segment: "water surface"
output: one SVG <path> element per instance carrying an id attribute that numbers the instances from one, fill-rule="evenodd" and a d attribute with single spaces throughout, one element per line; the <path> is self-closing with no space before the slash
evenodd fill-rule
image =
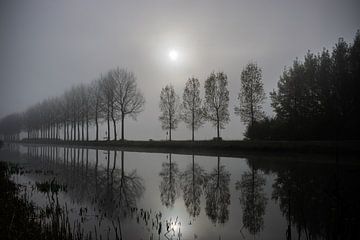
<path id="1" fill-rule="evenodd" d="M 239 158 L 135 152 L 47 146 L 30 146 L 10 145 L 1 150 L 0 160 L 18 164 L 23 169 L 12 176 L 14 181 L 23 185 L 23 194 L 36 205 L 44 208 L 56 201 L 67 213 L 72 231 L 82 231 L 85 235 L 105 239 L 114 239 L 120 235 L 125 239 L 355 239 L 359 237 L 358 230 L 360 226 L 359 192 L 360 184 L 358 179 L 360 167 L 352 164 L 337 164 L 333 161 L 312 163 L 306 160 L 311 156 L 292 157 L 260 156 L 245 158 Z M 65 187 L 54 193 L 47 193 L 38 188 L 39 183 L 54 182 Z"/>

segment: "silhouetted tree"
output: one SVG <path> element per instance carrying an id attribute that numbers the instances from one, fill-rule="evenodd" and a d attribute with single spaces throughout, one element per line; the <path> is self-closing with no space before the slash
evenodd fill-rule
<path id="1" fill-rule="evenodd" d="M 249 124 L 253 125 L 257 121 L 262 118 L 264 114 L 262 110 L 262 104 L 265 98 L 265 93 L 263 88 L 262 77 L 262 71 L 260 67 L 255 63 L 250 63 L 246 65 L 241 74 L 241 87 L 239 95 L 238 93 L 239 106 L 235 106 L 235 114 L 240 115 L 243 122 Z"/>
<path id="2" fill-rule="evenodd" d="M 145 105 L 145 100 L 142 94 L 137 87 L 135 75 L 131 72 L 125 71 L 127 70 L 117 68 L 111 72 L 112 77 L 114 78 L 116 82 L 115 97 L 116 109 L 118 109 L 121 117 L 121 127 L 122 131 L 121 135 L 121 139 L 124 140 L 124 125 L 125 117 L 129 116 L 135 119 L 139 113 L 143 111 L 144 103 Z"/>
<path id="3" fill-rule="evenodd" d="M 160 120 L 162 125 L 162 129 L 167 130 L 169 130 L 169 141 L 173 140 L 172 139 L 172 130 L 175 130 L 179 121 L 179 98 L 174 89 L 172 85 L 168 85 L 163 88 L 162 89 L 160 96 L 160 101 L 159 105 L 161 112 L 159 119 Z"/>
<path id="4" fill-rule="evenodd" d="M 308 52 L 305 57 L 304 62 L 296 60 L 291 68 L 285 70 L 278 83 L 278 90 L 271 93 L 272 105 L 276 114 L 275 120 L 283 125 L 274 131 L 274 135 L 277 135 L 276 131 L 283 133 L 281 138 L 294 139 L 354 139 L 358 138 L 360 131 L 357 123 L 359 118 L 357 117 L 360 113 L 359 104 L 359 97 L 355 89 L 359 88 L 358 73 L 358 68 L 360 55 L 359 46 L 359 34 L 358 32 L 351 47 L 341 37 L 333 49 L 331 56 L 325 48 L 318 56 Z"/>
<path id="5" fill-rule="evenodd" d="M 101 100 L 101 79 L 96 79 L 91 83 L 90 88 L 90 106 L 92 114 L 89 115 L 93 118 L 93 119 L 95 123 L 95 140 L 98 141 L 99 139 L 99 121 L 102 117 L 102 113 L 101 109 L 103 108 L 102 105 L 103 104 Z"/>
<path id="6" fill-rule="evenodd" d="M 109 71 L 107 75 L 107 76 L 102 78 L 100 82 L 101 82 L 102 100 L 103 104 L 102 105 L 102 110 L 106 116 L 107 126 L 107 140 L 110 141 L 110 118 L 111 118 L 113 122 L 114 140 L 118 139 L 117 138 L 116 127 L 116 121 L 118 117 L 115 110 L 115 95 L 116 83 L 115 79 L 111 77 L 111 73 Z"/>
<path id="7" fill-rule="evenodd" d="M 8 115 L 0 120 L 0 135 L 1 133 L 3 139 L 6 140 L 13 141 L 20 140 L 20 133 L 22 129 L 23 121 L 22 115 L 17 113 L 12 114 Z"/>
<path id="8" fill-rule="evenodd" d="M 223 72 L 219 72 L 217 73 L 211 73 L 205 82 L 205 93 L 204 112 L 206 119 L 212 123 L 217 129 L 217 138 L 220 139 L 220 129 L 224 129 L 225 125 L 230 121 L 228 109 L 229 97 L 229 92 L 227 88 L 228 83 L 226 74 Z"/>
<path id="9" fill-rule="evenodd" d="M 348 123 L 347 126 L 349 132 L 354 136 L 360 136 L 360 127 L 358 127 L 359 120 L 360 106 L 360 95 L 357 90 L 360 89 L 360 30 L 358 30 L 355 37 L 354 41 L 350 49 L 349 62 L 350 82 L 349 87 L 351 91 L 351 100 L 352 107 L 349 114 L 352 117 L 347 118 Z"/>
<path id="10" fill-rule="evenodd" d="M 204 122 L 204 116 L 202 106 L 202 101 L 200 97 L 200 84 L 198 79 L 196 78 L 189 78 L 186 84 L 183 95 L 182 110 L 182 116 L 181 114 L 182 119 L 186 124 L 188 128 L 191 128 L 192 132 L 192 141 L 194 141 L 194 131 L 198 129 Z"/>

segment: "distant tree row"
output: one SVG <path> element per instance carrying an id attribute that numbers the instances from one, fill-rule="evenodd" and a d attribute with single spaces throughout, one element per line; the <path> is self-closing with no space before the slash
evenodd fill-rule
<path id="1" fill-rule="evenodd" d="M 278 83 L 278 89 L 270 94 L 271 98 L 271 104 L 276 114 L 273 118 L 266 118 L 247 128 L 246 135 L 248 138 L 261 139 L 359 139 L 360 133 L 359 123 L 360 121 L 360 96 L 359 92 L 360 86 L 360 32 L 358 31 L 352 44 L 348 44 L 341 37 L 331 53 L 325 49 L 320 53 L 316 55 L 309 51 L 305 56 L 304 61 L 295 60 L 290 68 L 285 69 Z"/>
<path id="2" fill-rule="evenodd" d="M 20 140 L 20 135 L 22 128 L 22 118 L 21 114 L 15 113 L 13 114 L 8 115 L 0 120 L 0 135 L 3 139 L 4 140 L 9 140 L 13 141 Z"/>
<path id="3" fill-rule="evenodd" d="M 266 96 L 263 86 L 262 77 L 262 69 L 254 62 L 248 63 L 242 70 L 240 79 L 241 85 L 234 111 L 247 126 L 245 136 L 250 139 L 358 139 L 360 134 L 359 126 L 360 106 L 360 95 L 358 91 L 360 87 L 360 32 L 358 31 L 352 44 L 348 44 L 341 37 L 331 53 L 325 49 L 320 53 L 316 55 L 309 51 L 306 55 L 304 61 L 296 59 L 290 68 L 285 68 L 277 85 L 278 89 L 270 93 L 271 104 L 275 113 L 275 117 L 267 117 L 261 109 Z M 116 122 L 121 121 L 121 139 L 124 140 L 124 124 L 127 117 L 134 119 L 143 110 L 145 101 L 143 96 L 137 87 L 134 74 L 123 69 L 116 68 L 88 85 L 81 84 L 72 88 L 59 97 L 48 99 L 30 108 L 24 114 L 12 114 L 0 120 L 0 136 L 6 139 L 17 140 L 22 129 L 26 131 L 29 138 L 40 138 L 57 139 L 60 135 L 59 131 L 63 130 L 63 140 L 89 140 L 89 126 L 94 125 L 96 130 L 95 140 L 99 140 L 99 123 L 105 121 L 107 125 L 107 140 L 111 141 L 111 124 L 113 131 L 113 139 L 117 140 Z M 171 83 L 161 89 L 159 106 L 160 110 L 159 119 L 163 130 L 168 131 L 170 142 L 172 138 L 172 131 L 177 128 L 179 122 L 183 121 L 192 133 L 192 142 L 195 138 L 195 131 L 207 121 L 216 127 L 218 141 L 220 138 L 220 130 L 225 128 L 230 120 L 229 113 L 229 96 L 227 75 L 223 72 L 213 72 L 207 78 L 204 85 L 204 100 L 200 95 L 200 81 L 193 77 L 186 82 L 181 102 Z"/>
<path id="4" fill-rule="evenodd" d="M 62 138 L 67 141 L 89 141 L 89 127 L 94 124 L 96 133 L 95 140 L 99 141 L 99 122 L 107 122 L 107 134 L 106 139 L 110 142 L 111 124 L 113 131 L 113 139 L 117 141 L 117 121 L 121 120 L 121 139 L 124 140 L 124 123 L 127 116 L 134 119 L 143 109 L 145 101 L 143 96 L 137 88 L 134 74 L 123 69 L 117 68 L 89 84 L 81 84 L 73 87 L 61 96 L 48 99 L 31 107 L 22 114 L 11 114 L 0 121 L 0 134 L 11 140 L 17 140 L 21 131 L 26 131 L 29 139 L 59 139 L 61 130 L 63 131 Z M 207 121 L 217 128 L 217 139 L 220 139 L 220 129 L 224 129 L 226 124 L 230 121 L 229 114 L 229 96 L 227 75 L 223 72 L 213 73 L 205 80 L 205 97 L 203 101 L 200 96 L 200 81 L 196 78 L 189 78 L 186 83 L 181 102 L 172 85 L 167 85 L 161 90 L 159 107 L 161 112 L 159 119 L 163 129 L 169 131 L 169 140 L 172 141 L 172 130 L 176 129 L 181 119 L 192 132 L 192 142 L 195 138 L 195 131 Z M 261 106 L 265 98 L 262 81 L 262 72 L 256 63 L 248 63 L 241 73 L 241 89 L 238 96 L 239 104 L 235 109 L 235 114 L 240 115 L 244 123 L 253 124 L 263 116 Z"/>
<path id="5" fill-rule="evenodd" d="M 116 124 L 120 119 L 121 123 L 121 139 L 124 140 L 124 127 L 126 117 L 135 118 L 143 109 L 145 101 L 143 96 L 137 87 L 135 75 L 127 70 L 117 68 L 110 71 L 105 75 L 95 80 L 90 84 L 81 84 L 73 87 L 61 96 L 48 99 L 29 108 L 22 114 L 12 114 L 4 118 L 0 122 L 0 133 L 5 139 L 12 140 L 18 140 L 20 132 L 23 130 L 27 132 L 28 138 L 34 138 L 59 139 L 61 129 L 63 132 L 62 136 L 64 140 L 69 140 L 73 141 L 78 140 L 85 141 L 89 141 L 89 128 L 91 124 L 95 125 L 95 139 L 99 141 L 99 123 L 103 121 L 107 122 L 107 140 L 110 140 L 110 121 L 113 125 L 114 140 L 117 140 Z"/>
<path id="6" fill-rule="evenodd" d="M 172 136 L 171 132 L 176 129 L 179 121 L 183 120 L 188 128 L 192 130 L 192 141 L 194 141 L 194 132 L 207 121 L 211 123 L 217 129 L 217 139 L 220 140 L 220 129 L 224 129 L 226 124 L 230 121 L 228 108 L 229 102 L 229 92 L 227 88 L 228 83 L 227 76 L 224 72 L 213 73 L 206 79 L 204 87 L 205 91 L 204 101 L 200 96 L 200 83 L 198 79 L 193 77 L 186 82 L 181 104 L 179 96 L 176 94 L 172 85 L 167 85 L 161 90 L 160 97 L 160 105 L 161 114 L 159 118 L 162 124 L 162 128 L 169 131 L 169 139 L 171 142 Z M 255 63 L 250 63 L 246 65 L 241 74 L 241 88 L 238 97 L 239 105 L 234 108 L 235 114 L 240 115 L 243 122 L 247 124 L 253 124 L 264 116 L 262 109 L 262 104 L 265 98 L 265 94 L 262 81 L 262 69 Z"/>

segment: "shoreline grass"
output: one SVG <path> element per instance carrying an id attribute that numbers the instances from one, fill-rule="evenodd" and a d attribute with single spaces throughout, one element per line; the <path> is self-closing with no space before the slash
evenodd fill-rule
<path id="1" fill-rule="evenodd" d="M 77 146 L 95 148 L 119 148 L 130 151 L 135 150 L 150 150 L 164 152 L 174 151 L 203 154 L 204 153 L 226 155 L 235 155 L 243 153 L 291 153 L 314 154 L 336 154 L 340 153 L 343 155 L 356 155 L 360 153 L 360 141 L 267 141 L 245 140 L 206 140 L 196 141 L 178 140 L 174 141 L 152 140 L 147 141 L 135 140 L 127 140 L 123 141 L 119 140 L 103 141 L 67 141 L 55 139 L 25 139 L 16 142 L 27 144 L 49 144 L 71 146 Z"/>

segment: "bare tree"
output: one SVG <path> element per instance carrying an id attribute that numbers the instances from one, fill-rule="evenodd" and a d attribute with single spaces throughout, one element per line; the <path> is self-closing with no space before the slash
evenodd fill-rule
<path id="1" fill-rule="evenodd" d="M 241 73 L 241 88 L 238 97 L 239 102 L 239 106 L 235 107 L 235 114 L 239 115 L 244 123 L 249 123 L 252 125 L 263 116 L 262 108 L 261 104 L 262 104 L 265 98 L 265 93 L 263 88 L 262 77 L 262 71 L 260 67 L 255 63 L 248 63 Z"/>
<path id="2" fill-rule="evenodd" d="M 182 112 L 181 118 L 186 124 L 188 128 L 191 128 L 192 132 L 192 141 L 194 141 L 194 131 L 200 127 L 204 122 L 203 111 L 201 104 L 200 91 L 200 84 L 198 79 L 196 78 L 189 78 L 186 84 L 183 95 Z"/>
<path id="3" fill-rule="evenodd" d="M 101 111 L 102 107 L 101 94 L 101 79 L 97 79 L 91 83 L 90 90 L 90 106 L 91 110 L 89 110 L 93 113 L 89 114 L 91 115 L 95 123 L 96 132 L 95 139 L 97 142 L 99 139 L 99 120 L 102 116 Z"/>
<path id="4" fill-rule="evenodd" d="M 77 92 L 77 87 L 73 86 L 70 90 L 68 94 L 69 99 L 70 103 L 71 127 L 71 139 L 72 141 L 76 141 L 77 139 L 77 135 L 80 135 L 78 134 L 77 133 L 77 126 L 79 114 L 78 110 L 79 106 Z"/>
<path id="5" fill-rule="evenodd" d="M 82 97 L 82 93 L 81 85 L 77 85 L 74 89 L 74 96 L 75 94 L 74 100 L 75 112 L 74 110 L 75 116 L 75 123 L 77 130 L 77 140 L 80 141 L 81 139 L 81 126 L 83 115 Z"/>
<path id="6" fill-rule="evenodd" d="M 4 140 L 12 141 L 16 141 L 20 140 L 20 133 L 22 129 L 23 125 L 22 120 L 23 122 L 22 114 L 17 113 L 13 113 L 13 114 L 8 115 L 0 120 L 0 134 Z"/>
<path id="7" fill-rule="evenodd" d="M 114 107 L 115 93 L 116 83 L 112 77 L 111 78 L 110 71 L 105 78 L 101 78 L 101 87 L 102 95 L 101 93 L 103 105 L 102 106 L 102 111 L 105 113 L 107 122 L 107 140 L 110 141 L 110 117 L 112 118 L 114 126 L 114 139 L 116 140 L 117 136 L 116 131 L 116 123 Z"/>
<path id="8" fill-rule="evenodd" d="M 178 112 L 179 108 L 179 98 L 174 89 L 172 85 L 168 85 L 163 88 L 162 89 L 160 96 L 160 101 L 159 105 L 161 112 L 161 114 L 159 118 L 162 124 L 162 129 L 167 130 L 169 130 L 169 141 L 171 141 L 172 137 L 171 132 L 173 129 L 175 130 L 179 121 L 179 116 Z"/>
<path id="9" fill-rule="evenodd" d="M 228 123 L 230 119 L 229 118 L 228 106 L 229 102 L 229 92 L 227 88 L 228 83 L 226 74 L 223 72 L 214 73 L 214 71 L 207 79 L 205 82 L 205 96 L 204 111 L 206 119 L 212 123 L 213 125 L 217 127 L 217 138 L 220 139 L 220 129 L 224 129 L 226 123 Z"/>
<path id="10" fill-rule="evenodd" d="M 81 123 L 81 140 L 83 141 L 85 140 L 84 135 L 84 130 L 86 117 L 86 113 L 88 110 L 88 106 L 87 108 L 88 103 L 88 99 L 87 90 L 86 86 L 84 84 L 80 84 L 78 87 L 78 91 L 77 94 L 79 101 L 79 107 L 78 109 L 80 117 L 79 122 L 80 125 Z"/>
<path id="11" fill-rule="evenodd" d="M 95 122 L 96 132 L 96 140 L 99 141 L 99 120 L 105 119 L 107 122 L 107 140 L 110 140 L 110 120 L 113 124 L 114 140 L 117 140 L 117 134 L 116 121 L 121 119 L 122 125 L 122 133 L 121 137 L 123 141 L 125 134 L 124 126 L 126 117 L 130 117 L 136 120 L 137 115 L 143 111 L 145 100 L 142 94 L 137 87 L 135 74 L 123 69 L 118 68 L 108 72 L 106 76 L 92 82 L 92 84 L 79 84 L 66 91 L 58 97 L 49 98 L 29 108 L 24 112 L 20 114 L 22 121 L 20 131 L 27 131 L 28 138 L 62 139 L 68 141 L 89 141 L 89 132 L 92 122 Z M 5 133 L 9 136 L 7 129 L 2 129 L 5 139 Z M 4 123 L 2 128 L 6 128 Z M 59 132 L 63 129 L 63 133 Z"/>
<path id="12" fill-rule="evenodd" d="M 136 80 L 134 73 L 127 71 L 123 69 L 118 68 L 115 70 L 111 71 L 112 78 L 116 81 L 115 98 L 116 109 L 118 109 L 120 113 L 121 119 L 121 140 L 124 140 L 124 127 L 125 117 L 128 116 L 136 120 L 137 115 L 142 112 L 144 108 L 145 100 L 142 94 L 137 87 Z"/>
<path id="13" fill-rule="evenodd" d="M 33 138 L 37 138 L 39 137 L 38 133 L 41 128 L 40 113 L 40 104 L 36 104 L 28 109 L 23 113 L 23 126 L 25 131 L 27 131 L 27 137 L 28 139 Z M 5 126 L 4 126 L 5 128 L 7 127 Z"/>
<path id="14" fill-rule="evenodd" d="M 81 119 L 82 131 L 82 135 L 81 140 L 84 141 L 85 139 L 84 128 L 86 122 L 86 141 L 90 140 L 89 139 L 89 127 L 91 110 L 90 109 L 90 103 L 91 93 L 90 86 L 86 84 L 82 84 L 80 85 L 79 86 L 79 94 L 78 92 L 80 99 Z"/>
<path id="15" fill-rule="evenodd" d="M 76 111 L 74 103 L 74 94 L 73 89 L 70 90 L 65 92 L 64 96 L 66 116 L 66 125 L 67 123 L 66 130 L 66 140 L 75 140 L 74 137 L 74 133 L 73 128 L 74 130 L 75 113 Z M 69 132 L 69 127 L 70 129 L 70 135 Z"/>
<path id="16" fill-rule="evenodd" d="M 60 98 L 60 105 L 59 103 L 60 111 L 60 117 L 62 122 L 63 130 L 63 139 L 64 141 L 68 140 L 68 133 L 67 135 L 68 127 L 69 113 L 68 108 L 68 104 L 69 104 L 66 97 L 66 93 L 64 93 Z"/>

